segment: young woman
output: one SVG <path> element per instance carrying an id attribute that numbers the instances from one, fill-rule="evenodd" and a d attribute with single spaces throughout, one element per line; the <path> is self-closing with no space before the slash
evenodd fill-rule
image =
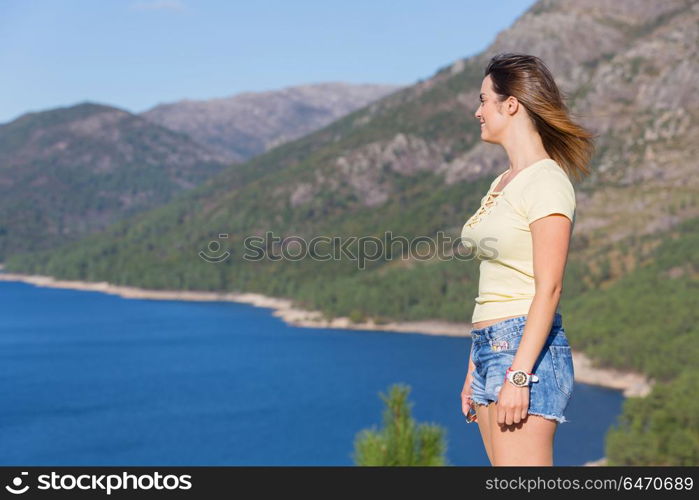
<path id="1" fill-rule="evenodd" d="M 478 210 L 464 224 L 461 235 L 463 244 L 472 249 L 480 261 L 479 291 L 472 319 L 473 327 L 468 369 L 462 392 L 462 410 L 470 421 L 478 423 L 487 454 L 492 465 L 553 465 L 553 439 L 558 424 L 567 421 L 563 414 L 573 392 L 574 372 L 570 346 L 563 327 L 559 304 L 570 239 L 575 220 L 575 193 L 569 175 L 577 179 L 589 174 L 587 165 L 594 151 L 593 135 L 572 121 L 551 73 L 539 58 L 529 55 L 505 53 L 491 58 L 480 89 L 480 105 L 474 115 L 480 123 L 482 141 L 503 146 L 509 159 L 509 168 L 494 179 Z"/>

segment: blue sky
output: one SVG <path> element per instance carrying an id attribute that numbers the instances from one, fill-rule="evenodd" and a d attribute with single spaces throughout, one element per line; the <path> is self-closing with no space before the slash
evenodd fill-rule
<path id="1" fill-rule="evenodd" d="M 29 112 L 70 105 L 87 100 L 116 106 L 137 113 L 163 102 L 223 97 L 246 91 L 266 91 L 296 85 L 332 81 L 371 83 L 411 84 L 459 58 L 470 56 L 486 48 L 500 31 L 509 27 L 535 0 L 464 1 L 371 0 L 333 1 L 141 0 L 1 0 L 0 5 L 0 66 L 3 70 L 0 97 L 0 124 Z"/>

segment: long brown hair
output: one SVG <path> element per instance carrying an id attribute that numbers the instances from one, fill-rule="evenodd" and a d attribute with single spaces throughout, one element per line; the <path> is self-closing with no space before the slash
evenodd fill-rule
<path id="1" fill-rule="evenodd" d="M 591 173 L 587 166 L 595 150 L 594 140 L 596 136 L 572 120 L 564 100 L 565 96 L 559 89 L 551 73 L 541 59 L 533 55 L 510 53 L 501 53 L 492 57 L 485 71 L 485 76 L 490 75 L 493 88 L 500 102 L 513 95 L 525 108 L 541 138 L 547 152 L 568 174 L 578 180 Z"/>

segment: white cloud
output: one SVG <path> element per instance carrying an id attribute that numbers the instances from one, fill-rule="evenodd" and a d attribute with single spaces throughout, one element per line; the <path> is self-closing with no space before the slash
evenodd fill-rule
<path id="1" fill-rule="evenodd" d="M 159 1 L 142 2 L 133 4 L 132 3 L 131 8 L 135 10 L 162 10 L 179 11 L 183 11 L 187 10 L 186 6 L 181 1 L 177 0 L 161 0 Z"/>

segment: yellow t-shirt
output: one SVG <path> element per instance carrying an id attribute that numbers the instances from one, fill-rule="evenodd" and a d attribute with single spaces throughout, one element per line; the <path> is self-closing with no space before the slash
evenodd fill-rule
<path id="1" fill-rule="evenodd" d="M 491 183 L 488 193 L 482 198 L 480 207 L 462 227 L 461 242 L 480 261 L 479 291 L 471 322 L 528 314 L 535 292 L 535 285 L 533 269 L 533 247 L 529 224 L 542 217 L 559 212 L 571 219 L 574 228 L 576 203 L 574 188 L 565 171 L 553 159 L 543 159 L 523 169 L 499 192 L 493 191 L 506 171 L 502 173 Z"/>

